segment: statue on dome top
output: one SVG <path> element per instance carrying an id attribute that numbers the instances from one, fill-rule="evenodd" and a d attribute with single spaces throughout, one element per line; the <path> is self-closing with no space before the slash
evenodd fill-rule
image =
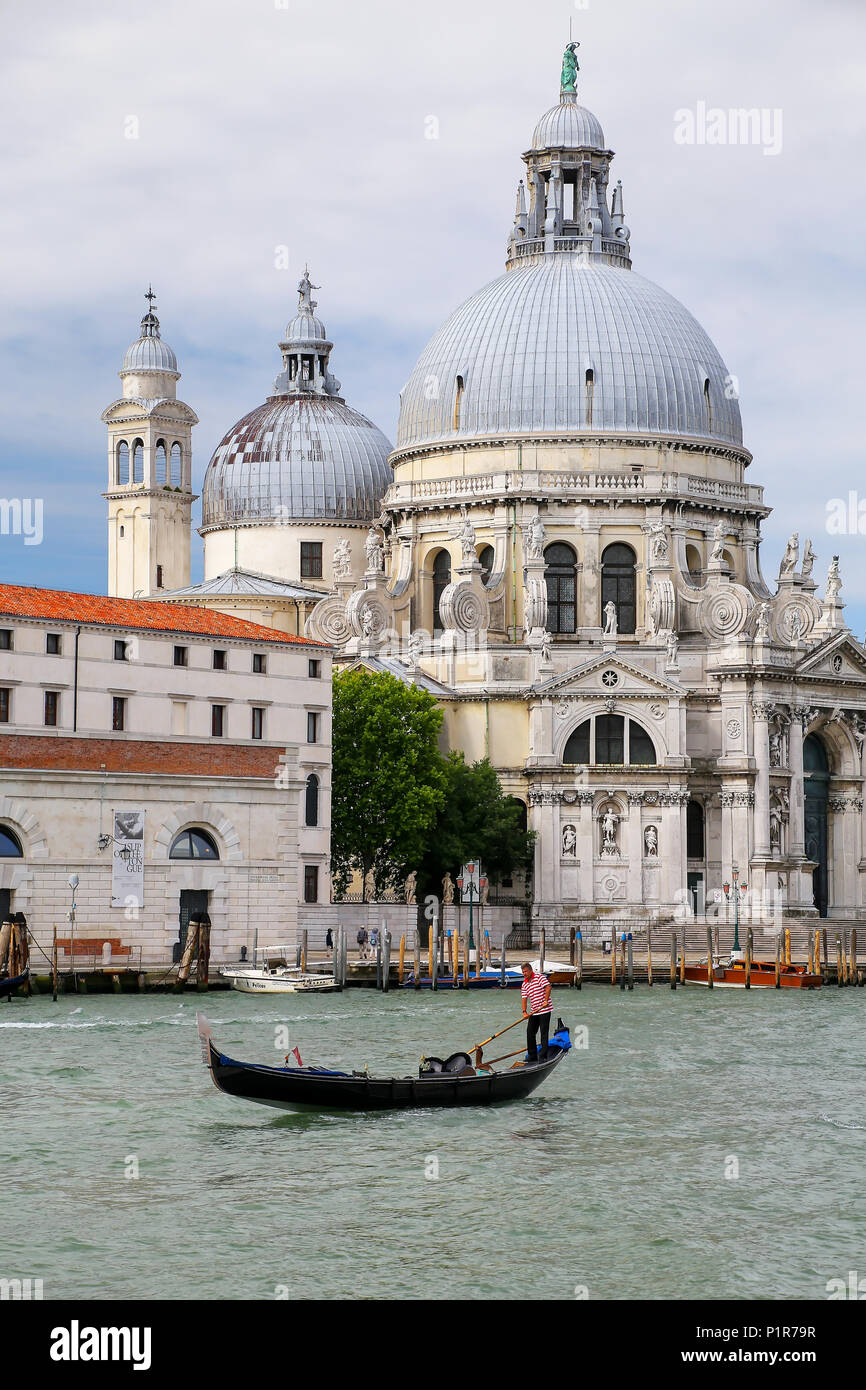
<path id="1" fill-rule="evenodd" d="M 561 77 L 561 91 L 576 93 L 576 76 L 579 69 L 575 51 L 579 43 L 572 41 L 567 46 L 564 54 Z"/>
<path id="2" fill-rule="evenodd" d="M 313 301 L 311 297 L 311 291 L 321 287 L 313 285 L 310 279 L 308 267 L 305 267 L 305 272 L 298 285 L 298 290 L 300 298 L 299 303 L 299 311 L 312 314 L 317 306 L 317 301 Z"/>

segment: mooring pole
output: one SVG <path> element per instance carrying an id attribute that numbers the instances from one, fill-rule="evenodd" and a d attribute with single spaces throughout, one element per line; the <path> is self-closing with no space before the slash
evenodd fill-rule
<path id="1" fill-rule="evenodd" d="M 583 945 L 582 932 L 578 929 L 576 934 L 577 956 L 577 970 L 575 978 L 575 987 L 582 990 L 583 960 Z"/>
<path id="2" fill-rule="evenodd" d="M 675 991 L 677 986 L 677 976 L 676 972 L 677 956 L 677 937 L 675 932 L 671 932 L 670 941 L 670 988 Z"/>
<path id="3" fill-rule="evenodd" d="M 713 944 L 711 925 L 706 930 L 707 947 L 708 955 L 708 986 L 711 990 L 714 986 Z"/>
<path id="4" fill-rule="evenodd" d="M 629 931 L 627 939 L 628 978 L 628 988 L 631 992 L 634 987 L 633 939 L 633 935 Z"/>
<path id="5" fill-rule="evenodd" d="M 390 931 L 385 931 L 383 965 L 382 986 L 384 992 L 388 992 L 390 983 L 390 968 L 392 937 Z"/>
<path id="6" fill-rule="evenodd" d="M 653 983 L 652 958 L 651 928 L 648 922 L 647 927 L 647 980 L 648 986 L 652 987 Z"/>
<path id="7" fill-rule="evenodd" d="M 501 939 L 501 952 L 500 975 L 500 988 L 506 989 L 506 936 L 503 931 Z"/>
<path id="8" fill-rule="evenodd" d="M 414 943 L 414 963 L 413 986 L 415 990 L 420 990 L 421 986 L 421 955 L 420 934 L 416 925 Z"/>

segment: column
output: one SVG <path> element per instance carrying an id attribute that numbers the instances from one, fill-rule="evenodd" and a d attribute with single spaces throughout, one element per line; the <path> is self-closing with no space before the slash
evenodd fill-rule
<path id="1" fill-rule="evenodd" d="M 757 702 L 754 706 L 754 752 L 756 768 L 754 819 L 754 852 L 757 857 L 770 857 L 769 811 L 770 803 L 768 723 L 772 713 L 771 705 Z"/>
<path id="2" fill-rule="evenodd" d="M 641 907 L 643 900 L 642 864 L 643 858 L 643 848 L 641 822 L 641 807 L 644 799 L 642 791 L 628 791 L 629 815 L 623 839 L 623 848 L 628 860 L 627 877 L 627 900 L 630 907 Z"/>
<path id="3" fill-rule="evenodd" d="M 788 758 L 791 775 L 789 815 L 789 856 L 794 859 L 803 859 L 805 855 L 804 798 L 803 738 L 803 720 L 807 707 L 796 705 L 791 707 L 791 721 L 789 727 L 789 749 Z"/>
<path id="4" fill-rule="evenodd" d="M 593 793 L 589 788 L 578 790 L 577 797 L 579 806 L 578 837 L 576 850 L 579 861 L 578 882 L 578 894 L 580 903 L 590 905 L 594 902 L 594 880 L 595 828 L 593 818 Z"/>

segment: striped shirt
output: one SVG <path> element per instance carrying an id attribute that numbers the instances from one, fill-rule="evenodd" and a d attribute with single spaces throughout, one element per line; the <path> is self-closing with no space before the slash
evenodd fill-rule
<path id="1" fill-rule="evenodd" d="M 527 981 L 525 977 L 521 989 L 522 998 L 528 1001 L 528 1012 L 535 1013 L 549 1013 L 553 1010 L 550 1001 L 545 1007 L 544 1002 L 545 992 L 549 985 L 549 981 L 545 975 L 535 972 Z"/>

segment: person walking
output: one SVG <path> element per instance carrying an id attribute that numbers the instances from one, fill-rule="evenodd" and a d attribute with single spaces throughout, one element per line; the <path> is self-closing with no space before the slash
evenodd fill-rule
<path id="1" fill-rule="evenodd" d="M 367 947 L 368 935 L 365 927 L 362 926 L 358 931 L 356 939 L 359 947 L 359 958 L 362 963 L 367 960 Z"/>
<path id="2" fill-rule="evenodd" d="M 524 962 L 522 969 L 524 978 L 521 989 L 523 1012 L 523 1016 L 527 1018 L 527 1053 L 530 1064 L 547 1059 L 551 1006 L 551 988 L 549 980 L 545 975 L 534 971 L 531 964 Z M 535 1039 L 541 1030 L 540 1055 Z"/>
<path id="3" fill-rule="evenodd" d="M 333 940 L 332 929 L 329 927 L 326 934 L 326 943 L 325 941 L 326 949 L 330 952 L 333 948 Z"/>

